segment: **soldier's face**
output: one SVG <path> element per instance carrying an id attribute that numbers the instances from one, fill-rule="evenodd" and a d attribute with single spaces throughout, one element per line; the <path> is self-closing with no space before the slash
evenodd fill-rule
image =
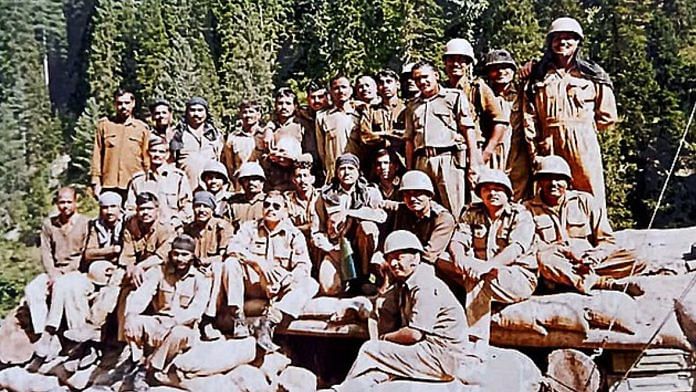
<path id="1" fill-rule="evenodd" d="M 399 81 L 392 77 L 388 76 L 381 76 L 378 78 L 377 87 L 378 93 L 381 97 L 385 99 L 389 99 L 396 96 L 398 92 Z"/>
<path id="2" fill-rule="evenodd" d="M 152 224 L 157 220 L 159 210 L 157 205 L 153 202 L 148 202 L 137 205 L 136 211 L 138 218 L 140 222 L 147 225 Z"/>
<path id="3" fill-rule="evenodd" d="M 495 84 L 506 85 L 512 82 L 515 72 L 513 68 L 509 66 L 501 65 L 503 66 L 492 66 L 488 69 L 487 74 L 488 78 L 491 82 Z"/>
<path id="4" fill-rule="evenodd" d="M 149 147 L 148 152 L 151 162 L 155 166 L 159 166 L 165 163 L 168 157 L 168 147 L 164 144 L 161 144 Z"/>
<path id="5" fill-rule="evenodd" d="M 120 206 L 116 204 L 109 204 L 107 205 L 101 205 L 99 213 L 100 215 L 100 219 L 109 225 L 113 225 L 120 219 L 121 213 Z"/>
<path id="6" fill-rule="evenodd" d="M 302 167 L 303 168 L 296 168 L 292 177 L 292 181 L 296 189 L 306 194 L 310 190 L 311 190 L 315 181 L 315 177 L 311 173 L 310 169 Z"/>
<path id="7" fill-rule="evenodd" d="M 565 196 L 569 185 L 567 180 L 562 176 L 549 175 L 545 175 L 538 180 L 538 184 L 543 196 L 553 199 L 559 199 Z"/>
<path id="8" fill-rule="evenodd" d="M 168 127 L 171 123 L 172 115 L 170 108 L 166 105 L 158 105 L 153 108 L 151 115 L 156 129 L 164 129 Z"/>
<path id="9" fill-rule="evenodd" d="M 242 126 L 246 128 L 252 127 L 258 123 L 261 117 L 261 113 L 259 109 L 255 107 L 244 107 L 241 112 Z"/>
<path id="10" fill-rule="evenodd" d="M 263 208 L 264 220 L 272 222 L 277 222 L 287 217 L 287 209 L 285 203 L 285 201 L 282 197 L 272 196 L 266 198 L 263 203 Z"/>
<path id="11" fill-rule="evenodd" d="M 307 102 L 309 106 L 312 110 L 316 112 L 323 109 L 327 108 L 329 105 L 329 97 L 326 89 L 321 89 L 312 92 L 307 95 Z"/>
<path id="12" fill-rule="evenodd" d="M 194 214 L 196 222 L 208 222 L 212 218 L 213 214 L 213 210 L 205 204 L 197 203 L 193 205 Z"/>
<path id="13" fill-rule="evenodd" d="M 412 74 L 415 82 L 419 90 L 423 96 L 427 97 L 431 97 L 437 93 L 439 88 L 438 83 L 439 76 L 435 70 L 428 66 L 424 66 L 419 68 L 414 69 Z"/>
<path id="14" fill-rule="evenodd" d="M 394 179 L 396 170 L 396 164 L 392 163 L 391 159 L 389 154 L 385 154 L 377 158 L 376 163 L 375 170 L 378 177 L 382 180 L 390 180 Z"/>
<path id="15" fill-rule="evenodd" d="M 205 106 L 199 104 L 190 105 L 187 109 L 186 115 L 188 122 L 189 126 L 196 128 L 202 125 L 206 121 L 207 117 L 207 111 Z"/>
<path id="16" fill-rule="evenodd" d="M 275 111 L 276 115 L 285 119 L 289 118 L 294 114 L 295 110 L 295 105 L 293 97 L 287 97 L 281 96 L 275 99 Z"/>
<path id="17" fill-rule="evenodd" d="M 420 261 L 420 255 L 416 253 L 404 251 L 397 251 L 387 255 L 387 261 L 391 271 L 396 279 L 397 280 L 402 282 L 412 275 Z"/>
<path id="18" fill-rule="evenodd" d="M 208 191 L 215 194 L 221 191 L 225 185 L 225 181 L 223 177 L 215 173 L 206 172 L 203 176 L 203 181 L 205 184 Z"/>
<path id="19" fill-rule="evenodd" d="M 499 208 L 509 203 L 509 197 L 505 187 L 501 185 L 497 184 L 486 184 L 481 187 L 481 198 L 486 207 L 491 208 Z"/>
<path id="20" fill-rule="evenodd" d="M 115 104 L 117 115 L 122 118 L 126 118 L 131 116 L 135 105 L 135 100 L 132 94 L 128 93 L 122 95 L 115 98 Z"/>
<path id="21" fill-rule="evenodd" d="M 350 82 L 347 78 L 343 77 L 335 80 L 331 83 L 331 96 L 334 104 L 342 104 L 350 100 L 352 93 L 352 88 Z"/>
<path id="22" fill-rule="evenodd" d="M 432 197 L 427 191 L 413 190 L 403 191 L 403 200 L 406 205 L 408 209 L 415 213 L 421 212 L 429 208 Z"/>
<path id="23" fill-rule="evenodd" d="M 377 94 L 377 87 L 374 79 L 368 76 L 364 76 L 359 78 L 357 82 L 356 89 L 357 98 L 364 102 L 369 102 L 376 98 Z"/>
<path id="24" fill-rule="evenodd" d="M 343 164 L 338 167 L 336 173 L 337 177 L 342 185 L 346 187 L 350 187 L 356 183 L 359 177 L 359 169 L 355 166 L 351 164 Z"/>
<path id="25" fill-rule="evenodd" d="M 255 195 L 261 193 L 263 190 L 264 182 L 263 178 L 259 177 L 244 177 L 239 180 L 241 186 L 244 190 L 246 195 Z"/>
<path id="26" fill-rule="evenodd" d="M 471 61 L 469 58 L 463 55 L 448 55 L 444 57 L 445 73 L 450 77 L 455 77 L 460 78 L 466 74 L 466 70 Z"/>
<path id="27" fill-rule="evenodd" d="M 194 254 L 188 250 L 180 249 L 172 249 L 170 252 L 170 259 L 172 264 L 177 271 L 184 271 L 188 269 L 193 262 Z"/>
<path id="28" fill-rule="evenodd" d="M 76 196 L 74 192 L 66 189 L 62 191 L 57 195 L 56 204 L 57 209 L 59 213 L 62 217 L 70 217 L 75 213 L 76 209 Z"/>
<path id="29" fill-rule="evenodd" d="M 577 50 L 580 40 L 578 36 L 574 33 L 570 32 L 560 32 L 552 34 L 551 39 L 551 48 L 554 54 L 565 57 L 570 57 L 574 55 Z"/>

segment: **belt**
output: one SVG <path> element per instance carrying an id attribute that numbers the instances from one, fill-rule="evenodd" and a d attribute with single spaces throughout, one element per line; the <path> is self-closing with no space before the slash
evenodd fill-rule
<path id="1" fill-rule="evenodd" d="M 449 153 L 454 153 L 458 151 L 458 148 L 455 146 L 450 146 L 446 147 L 424 147 L 417 150 L 413 153 L 417 156 L 423 156 L 430 157 L 439 155 L 443 155 Z"/>

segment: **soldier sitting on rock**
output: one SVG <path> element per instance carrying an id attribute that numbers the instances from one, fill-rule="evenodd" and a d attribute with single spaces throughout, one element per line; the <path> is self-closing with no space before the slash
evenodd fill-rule
<path id="1" fill-rule="evenodd" d="M 548 156 L 541 159 L 540 167 L 535 174 L 538 191 L 535 197 L 524 204 L 532 213 L 536 227 L 537 257 L 541 277 L 547 282 L 552 284 L 572 287 L 582 293 L 587 293 L 592 289 L 624 290 L 631 295 L 640 295 L 644 292 L 637 283 L 617 280 L 638 274 L 645 268 L 644 263 L 638 261 L 632 253 L 617 246 L 613 231 L 606 216 L 606 211 L 598 200 L 589 193 L 570 189 L 572 179 L 570 167 L 564 159 L 558 156 Z"/>

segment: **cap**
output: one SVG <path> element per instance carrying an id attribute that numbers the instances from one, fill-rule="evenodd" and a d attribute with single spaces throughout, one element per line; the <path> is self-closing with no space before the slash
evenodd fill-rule
<path id="1" fill-rule="evenodd" d="M 149 148 L 160 145 L 164 145 L 168 147 L 168 143 L 167 142 L 163 137 L 156 135 L 151 135 L 149 139 L 148 140 L 148 148 Z"/>
<path id="2" fill-rule="evenodd" d="M 116 266 L 110 262 L 105 260 L 100 260 L 92 262 L 89 266 L 87 276 L 88 280 L 96 285 L 102 286 L 106 285 L 113 274 L 116 268 Z"/>
<path id="3" fill-rule="evenodd" d="M 168 100 L 167 100 L 163 98 L 156 98 L 149 106 L 149 108 L 150 112 L 154 111 L 154 110 L 157 106 L 164 105 L 168 107 L 171 110 L 172 107 Z"/>
<path id="4" fill-rule="evenodd" d="M 188 108 L 194 105 L 201 105 L 205 107 L 206 111 L 210 110 L 209 109 L 208 103 L 204 98 L 196 96 L 197 97 L 193 97 L 187 101 L 186 106 Z"/>
<path id="5" fill-rule="evenodd" d="M 409 231 L 403 230 L 395 230 L 386 237 L 384 244 L 384 255 L 398 251 L 409 250 L 423 253 L 424 251 L 422 244 L 415 234 Z"/>
<path id="6" fill-rule="evenodd" d="M 193 206 L 201 204 L 206 206 L 214 210 L 216 207 L 216 200 L 212 193 L 205 191 L 201 190 L 194 193 L 193 196 Z"/>
<path id="7" fill-rule="evenodd" d="M 412 170 L 407 172 L 403 175 L 401 185 L 399 189 L 402 192 L 412 190 L 424 191 L 429 192 L 431 196 L 434 195 L 434 190 L 431 179 L 426 173 L 419 170 Z"/>
<path id="8" fill-rule="evenodd" d="M 406 63 L 402 66 L 401 73 L 402 74 L 411 74 L 413 67 L 416 64 L 413 62 L 408 62 L 410 63 Z"/>
<path id="9" fill-rule="evenodd" d="M 99 206 L 109 206 L 114 205 L 121 206 L 122 202 L 122 197 L 118 193 L 110 191 L 106 191 L 99 195 Z"/>

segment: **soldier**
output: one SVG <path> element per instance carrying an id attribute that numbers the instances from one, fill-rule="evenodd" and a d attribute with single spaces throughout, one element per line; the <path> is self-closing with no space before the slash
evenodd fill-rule
<path id="1" fill-rule="evenodd" d="M 367 293 L 372 292 L 374 282 L 370 282 L 370 264 L 378 243 L 379 231 L 377 225 L 385 222 L 387 215 L 380 207 L 382 200 L 379 191 L 362 176 L 359 171 L 360 161 L 355 155 L 347 153 L 340 156 L 336 161 L 336 176 L 331 183 L 322 188 L 317 204 L 318 220 L 312 231 L 312 241 L 315 246 L 323 251 L 325 255 L 318 268 L 321 291 L 328 295 L 336 295 L 346 288 L 344 283 L 349 282 L 351 291 L 361 290 Z M 357 250 L 359 259 L 354 265 L 353 249 Z"/>
<path id="2" fill-rule="evenodd" d="M 153 125 L 152 132 L 157 136 L 164 139 L 168 145 L 171 141 L 176 131 L 173 122 L 173 114 L 171 105 L 166 99 L 158 99 L 151 103 L 149 107 Z"/>
<path id="3" fill-rule="evenodd" d="M 268 132 L 271 132 L 273 136 L 272 141 L 276 144 L 283 136 L 289 136 L 294 137 L 301 144 L 308 129 L 312 129 L 310 124 L 302 118 L 296 115 L 297 107 L 298 106 L 297 97 L 290 88 L 285 87 L 277 90 L 274 99 L 274 111 L 275 119 L 267 125 Z"/>
<path id="4" fill-rule="evenodd" d="M 480 340 L 484 347 L 488 345 L 490 326 L 491 301 L 506 304 L 518 302 L 529 298 L 537 286 L 537 263 L 531 251 L 534 234 L 534 222 L 529 211 L 519 204 L 510 202 L 513 190 L 509 179 L 502 170 L 485 170 L 480 176 L 475 191 L 482 202 L 473 204 L 461 215 L 458 229 L 449 247 L 452 261 L 438 263 L 439 270 L 446 273 L 466 289 L 466 309 L 469 325 L 474 329 L 470 333 Z"/>
<path id="5" fill-rule="evenodd" d="M 100 260 L 106 260 L 116 265 L 123 245 L 123 219 L 120 208 L 122 204 L 121 198 L 117 193 L 111 192 L 103 192 L 99 198 L 99 214 L 98 218 L 91 220 L 89 224 L 89 231 L 83 257 L 83 267 L 81 269 L 86 271 L 91 263 Z"/>
<path id="6" fill-rule="evenodd" d="M 294 166 L 292 180 L 293 190 L 285 192 L 285 196 L 288 201 L 288 212 L 289 218 L 292 222 L 303 234 L 309 243 L 311 239 L 311 229 L 313 221 L 318 218 L 316 215 L 316 204 L 319 197 L 319 191 L 315 187 L 315 178 L 311 172 L 311 157 L 305 153 L 298 163 Z"/>
<path id="7" fill-rule="evenodd" d="M 147 360 L 150 369 L 162 373 L 167 373 L 172 359 L 178 354 L 184 352 L 198 338 L 198 332 L 194 327 L 203 314 L 209 298 L 211 287 L 210 279 L 195 268 L 195 242 L 189 235 L 183 234 L 173 240 L 165 263 L 149 270 L 144 277 L 143 284 L 128 296 L 126 311 L 126 322 L 125 337 L 130 346 L 133 363 L 144 365 L 143 348 L 148 347 L 154 350 Z M 151 313 L 144 314 L 147 309 L 151 309 Z"/>
<path id="8" fill-rule="evenodd" d="M 274 351 L 278 349 L 271 339 L 274 327 L 285 320 L 297 318 L 308 301 L 317 293 L 318 285 L 311 277 L 311 265 L 304 236 L 288 219 L 287 203 L 281 192 L 271 191 L 265 197 L 263 204 L 263 218 L 243 223 L 230 242 L 228 250 L 230 258 L 225 261 L 223 287 L 227 297 L 227 305 L 235 308 L 237 318 L 244 318 L 243 306 L 245 298 L 260 298 L 269 300 L 257 337 L 259 346 L 267 351 Z"/>
<path id="9" fill-rule="evenodd" d="M 213 124 L 207 101 L 200 97 L 193 97 L 186 104 L 185 116 L 178 125 L 173 138 L 170 143 L 170 149 L 177 167 L 186 173 L 190 184 L 196 183 L 205 164 L 210 160 L 219 160 L 224 143 L 223 136 Z"/>
<path id="10" fill-rule="evenodd" d="M 316 137 L 316 133 L 314 129 L 316 122 L 317 113 L 329 107 L 330 105 L 329 97 L 326 88 L 315 81 L 311 81 L 306 88 L 307 107 L 300 110 L 297 114 L 309 123 L 311 128 L 306 132 L 302 141 L 302 151 L 311 154 L 314 163 L 312 167 L 312 173 L 316 178 L 318 184 L 324 184 L 325 180 L 323 172 L 323 165 L 318 150 L 318 146 Z"/>
<path id="11" fill-rule="evenodd" d="M 502 160 L 507 163 L 503 166 L 511 181 L 513 189 L 513 200 L 524 200 L 531 196 L 531 160 L 529 156 L 528 143 L 523 122 L 522 100 L 523 96 L 517 83 L 513 82 L 517 66 L 509 52 L 505 50 L 492 50 L 485 57 L 484 71 L 488 81 L 496 97 L 496 101 L 502 109 L 505 117 L 509 119 L 510 126 L 503 139 L 502 148 L 497 151 L 503 153 Z"/>
<path id="12" fill-rule="evenodd" d="M 362 75 L 357 77 L 355 81 L 355 93 L 356 99 L 367 107 L 378 104 L 381 101 L 377 93 L 377 85 L 375 80 L 372 76 L 368 75 Z"/>
<path id="13" fill-rule="evenodd" d="M 283 135 L 272 147 L 269 153 L 261 159 L 260 163 L 268 180 L 265 182 L 265 190 L 278 190 L 282 192 L 288 191 L 293 189 L 292 179 L 293 171 L 296 162 L 302 154 L 300 142 L 295 138 L 289 135 Z"/>
<path id="14" fill-rule="evenodd" d="M 216 207 L 213 214 L 217 217 L 224 217 L 225 215 L 227 200 L 234 195 L 229 191 L 230 182 L 227 175 L 227 170 L 221 162 L 211 160 L 206 164 L 204 169 L 201 174 L 201 184 L 196 191 L 204 190 L 212 194 L 215 200 Z"/>
<path id="15" fill-rule="evenodd" d="M 191 201 L 191 187 L 185 173 L 168 162 L 169 156 L 169 150 L 167 142 L 160 137 L 154 136 L 149 140 L 148 153 L 150 164 L 149 169 L 135 174 L 128 185 L 128 196 L 125 207 L 130 216 L 134 213 L 136 207 L 135 203 L 136 195 L 146 189 L 157 189 L 160 212 L 159 216 L 161 221 L 170 223 L 174 228 L 181 228 L 185 222 L 189 222 L 192 216 Z"/>
<path id="16" fill-rule="evenodd" d="M 272 137 L 272 133 L 260 125 L 261 115 L 261 107 L 256 101 L 243 101 L 239 107 L 241 122 L 241 128 L 231 133 L 228 137 L 226 142 L 221 160 L 227 169 L 228 177 L 234 179 L 242 164 L 251 161 L 258 161 L 268 151 L 268 143 Z M 234 182 L 232 191 L 241 191 L 240 183 Z"/>
<path id="17" fill-rule="evenodd" d="M 41 256 L 44 272 L 33 279 L 25 288 L 25 297 L 30 314 L 32 327 L 35 334 L 42 334 L 42 343 L 38 347 L 49 347 L 62 318 L 52 325 L 47 324 L 47 318 L 49 311 L 47 300 L 55 288 L 55 284 L 62 276 L 78 271 L 87 238 L 89 227 L 89 219 L 76 212 L 77 198 L 74 188 L 65 187 L 58 190 L 53 200 L 59 214 L 47 218 L 43 223 L 41 233 Z M 37 352 L 37 356 L 45 358 L 49 353 L 45 352 Z"/>
<path id="18" fill-rule="evenodd" d="M 133 117 L 133 110 L 135 106 L 135 97 L 130 91 L 118 90 L 114 95 L 114 103 L 116 107 L 116 115 L 113 119 L 103 118 L 97 123 L 91 165 L 91 184 L 93 192 L 96 198 L 103 190 L 110 190 L 120 194 L 125 201 L 128 183 L 136 172 L 146 170 L 149 165 L 148 159 L 146 155 L 150 133 L 145 123 Z"/>
<path id="19" fill-rule="evenodd" d="M 570 166 L 575 189 L 591 193 L 601 207 L 606 208 L 605 188 L 600 148 L 597 137 L 597 131 L 604 131 L 617 121 L 617 109 L 611 81 L 608 74 L 596 63 L 584 59 L 580 53 L 580 46 L 584 37 L 582 28 L 578 22 L 571 18 L 558 18 L 552 24 L 546 39 L 547 50 L 541 61 L 534 65 L 527 88 L 527 96 L 530 102 L 525 107 L 525 125 L 527 134 L 533 136 L 534 143 L 530 145 L 532 159 L 538 156 L 555 155 L 563 157 Z"/>
<path id="20" fill-rule="evenodd" d="M 242 188 L 243 192 L 235 194 L 226 200 L 223 210 L 223 217 L 231 223 L 236 230 L 241 224 L 247 221 L 259 219 L 263 216 L 263 201 L 265 197 L 264 186 L 266 179 L 263 169 L 257 162 L 246 162 L 240 168 L 238 174 L 238 179 Z"/>
<path id="21" fill-rule="evenodd" d="M 447 250 L 456 226 L 454 217 L 448 210 L 433 200 L 434 190 L 429 177 L 421 171 L 413 170 L 404 174 L 400 188 L 400 192 L 403 202 L 397 209 L 395 222 L 392 230 L 407 230 L 414 233 L 426 243 L 422 255 L 422 260 L 432 265 L 442 258 L 448 258 Z"/>
<path id="22" fill-rule="evenodd" d="M 642 272 L 646 266 L 628 251 L 617 246 L 613 232 L 606 215 L 606 211 L 599 203 L 597 199 L 587 192 L 570 190 L 572 179 L 571 169 L 565 160 L 558 156 L 549 156 L 540 159 L 540 166 L 535 175 L 538 191 L 535 197 L 524 204 L 534 216 L 538 248 L 536 255 L 540 274 L 548 283 L 573 287 L 581 293 L 587 293 L 593 288 L 616 290 L 625 290 L 632 295 L 640 295 L 643 291 L 636 282 L 623 282 L 616 280 Z"/>
<path id="23" fill-rule="evenodd" d="M 476 138 L 474 124 L 469 114 L 469 104 L 467 98 L 462 92 L 452 89 L 441 88 L 438 82 L 439 76 L 434 66 L 427 62 L 421 62 L 413 66 L 413 77 L 420 90 L 420 94 L 409 103 L 406 113 L 406 129 L 404 137 L 406 144 L 406 157 L 407 167 L 425 172 L 436 186 L 438 200 L 455 215 L 460 214 L 465 204 L 466 194 L 466 167 L 472 177 L 481 162 L 481 157 L 476 145 Z"/>
<path id="24" fill-rule="evenodd" d="M 502 144 L 509 122 L 502 110 L 496 103 L 492 90 L 482 79 L 473 77 L 473 67 L 475 60 L 472 46 L 467 40 L 458 38 L 451 40 L 447 43 L 443 59 L 448 80 L 447 87 L 456 88 L 464 91 L 469 101 L 471 115 L 477 130 L 478 147 L 482 150 L 483 163 L 494 169 L 505 169 L 504 163 L 497 159 L 501 154 Z"/>
<path id="25" fill-rule="evenodd" d="M 415 81 L 412 76 L 412 69 L 415 63 L 405 63 L 402 68 L 400 79 L 402 99 L 408 101 L 415 97 L 419 92 L 418 86 L 416 85 Z"/>
<path id="26" fill-rule="evenodd" d="M 352 93 L 352 87 L 348 78 L 341 74 L 332 78 L 329 85 L 333 106 L 317 114 L 316 123 L 316 136 L 319 155 L 323 166 L 327 181 L 334 177 L 335 162 L 338 156 L 349 150 L 349 145 L 351 136 L 359 125 L 359 114 L 354 108 L 351 101 Z"/>
<path id="27" fill-rule="evenodd" d="M 399 81 L 398 75 L 394 71 L 384 70 L 377 73 L 377 90 L 381 99 L 379 103 L 372 105 L 366 110 L 361 113 L 360 126 L 360 144 L 365 156 L 370 158 L 367 165 L 364 165 L 363 170 L 368 176 L 372 176 L 372 167 L 371 162 L 375 152 L 381 148 L 392 146 L 398 151 L 403 152 L 403 136 L 405 128 L 405 106 L 402 100 L 398 97 Z"/>
<path id="28" fill-rule="evenodd" d="M 385 241 L 385 253 L 391 272 L 401 286 L 401 299 L 400 308 L 403 318 L 401 328 L 368 341 L 362 345 L 355 361 L 343 383 L 332 388 L 337 391 L 368 391 L 378 384 L 397 379 L 443 382 L 457 380 L 466 383 L 465 372 L 471 372 L 473 366 L 482 362 L 470 354 L 466 317 L 461 305 L 446 285 L 435 275 L 432 266 L 420 262 L 424 249 L 415 234 L 400 229 L 390 234 Z"/>

